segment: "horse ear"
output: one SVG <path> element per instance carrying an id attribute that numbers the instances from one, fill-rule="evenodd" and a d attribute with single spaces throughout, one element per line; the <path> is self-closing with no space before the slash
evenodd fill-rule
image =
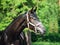
<path id="1" fill-rule="evenodd" d="M 36 6 L 34 9 L 34 12 L 36 12 L 37 8 Z"/>
<path id="2" fill-rule="evenodd" d="M 32 9 L 28 12 L 31 12 L 32 14 L 33 10 L 33 6 Z"/>
<path id="3" fill-rule="evenodd" d="M 36 12 L 37 8 L 37 7 L 34 8 L 33 6 L 32 9 L 30 11 L 31 13 Z"/>

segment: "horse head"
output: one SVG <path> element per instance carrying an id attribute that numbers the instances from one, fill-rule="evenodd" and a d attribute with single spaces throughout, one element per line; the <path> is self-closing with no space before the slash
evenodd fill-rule
<path id="1" fill-rule="evenodd" d="M 41 21 L 40 22 L 37 16 L 36 11 L 37 7 L 35 8 L 33 8 L 26 13 L 27 26 L 28 28 L 33 29 L 36 33 L 37 31 L 40 32 L 42 34 L 44 34 L 46 31 Z"/>

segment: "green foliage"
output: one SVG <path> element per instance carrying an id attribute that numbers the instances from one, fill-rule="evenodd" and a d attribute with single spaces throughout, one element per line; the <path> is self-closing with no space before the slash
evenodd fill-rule
<path id="1" fill-rule="evenodd" d="M 57 17 L 58 16 L 58 5 L 56 4 L 57 1 L 55 0 L 55 1 L 50 0 L 49 2 L 48 0 L 43 0 L 38 4 L 38 12 L 37 13 L 38 13 L 39 17 L 47 29 L 47 30 L 58 30 L 58 23 L 57 22 L 58 22 Z M 54 2 L 54 3 L 53 2 Z M 53 3 L 53 4 L 52 3 Z"/>
<path id="2" fill-rule="evenodd" d="M 36 13 L 37 13 L 37 15 L 40 20 L 42 22 L 46 29 L 46 35 L 45 36 L 49 36 L 49 34 L 53 34 L 53 36 L 55 36 L 58 35 L 58 38 L 60 34 L 60 14 L 58 15 L 58 13 L 60 12 L 60 7 L 58 6 L 58 0 L 34 0 L 34 1 L 33 0 L 0 0 L 0 30 L 4 30 L 12 22 L 12 20 L 14 20 L 14 18 L 16 18 L 19 14 L 23 13 L 29 10 L 33 7 L 35 6 L 36 7 L 37 6 L 37 10 Z M 36 40 L 37 40 L 38 37 L 42 40 L 42 38 L 40 38 L 40 36 L 36 37 Z M 35 37 L 33 36 L 33 39 L 32 40 L 36 41 L 34 40 Z M 55 35 L 55 34 L 57 34 Z M 59 9 L 58 8 L 59 8 Z M 59 11 L 59 12 L 58 12 Z M 36 36 L 36 35 L 35 35 Z M 46 38 L 47 38 L 47 37 Z M 50 39 L 51 40 L 51 39 Z"/>
<path id="3" fill-rule="evenodd" d="M 32 45 L 60 45 L 60 43 L 58 42 L 33 42 Z"/>
<path id="4" fill-rule="evenodd" d="M 30 39 L 33 41 L 31 42 L 34 42 L 38 40 L 38 37 L 35 33 L 31 32 L 31 37 L 34 37 Z"/>

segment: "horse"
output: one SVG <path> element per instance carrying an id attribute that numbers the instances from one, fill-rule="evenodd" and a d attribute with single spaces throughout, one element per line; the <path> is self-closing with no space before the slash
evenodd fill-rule
<path id="1" fill-rule="evenodd" d="M 32 9 L 28 11 L 23 14 L 18 16 L 15 20 L 11 21 L 13 22 L 9 24 L 9 25 L 4 31 L 2 35 L 4 36 L 2 36 L 3 38 L 3 43 L 4 41 L 5 45 L 16 45 L 16 42 L 17 42 L 21 43 L 19 42 L 20 40 L 19 39 L 21 38 L 19 37 L 21 32 L 26 28 L 28 28 L 32 30 L 36 33 L 38 32 L 36 31 L 41 32 L 39 33 L 43 35 L 46 31 L 42 23 L 41 24 L 41 20 L 40 22 L 36 14 L 36 9 L 38 8 L 32 8 Z M 17 39 L 18 41 L 16 41 Z M 15 41 L 15 44 L 14 43 Z M 19 45 L 19 44 L 18 43 L 18 45 Z M 21 44 L 20 43 L 20 45 L 21 45 Z"/>
<path id="2" fill-rule="evenodd" d="M 5 45 L 5 42 L 3 41 L 4 39 L 3 35 L 4 31 L 3 29 L 1 32 L 0 30 L 0 45 Z"/>
<path id="3" fill-rule="evenodd" d="M 25 37 L 25 33 L 23 32 L 20 33 L 20 35 L 19 35 L 19 40 L 15 41 L 13 44 L 15 43 L 15 45 L 18 45 L 18 41 L 20 42 L 21 45 L 24 45 L 24 44 L 27 45 L 27 43 L 26 43 L 26 37 Z M 4 37 L 3 37 L 4 30 L 0 31 L 0 45 L 6 45 L 4 41 Z M 20 41 L 19 40 L 20 40 Z M 16 43 L 15 42 L 16 42 Z"/>

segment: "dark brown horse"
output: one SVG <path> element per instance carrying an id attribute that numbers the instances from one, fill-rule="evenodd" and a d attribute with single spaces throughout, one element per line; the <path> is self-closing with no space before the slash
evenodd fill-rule
<path id="1" fill-rule="evenodd" d="M 2 34 L 3 36 L 2 37 L 3 37 L 3 42 L 4 42 L 4 45 L 13 45 L 13 44 L 16 45 L 16 44 L 19 45 L 20 42 L 19 41 L 22 41 L 20 40 L 20 33 L 24 30 L 24 28 L 28 28 L 34 31 L 37 32 L 37 29 L 41 34 L 44 34 L 45 33 L 45 29 L 44 26 L 42 24 L 38 19 L 36 15 L 36 8 L 32 8 L 32 9 L 25 13 L 26 13 L 19 16 L 4 30 L 3 34 Z M 21 43 L 20 45 L 22 45 Z M 19 42 L 19 43 L 18 43 Z M 18 44 L 17 43 L 18 43 Z"/>

